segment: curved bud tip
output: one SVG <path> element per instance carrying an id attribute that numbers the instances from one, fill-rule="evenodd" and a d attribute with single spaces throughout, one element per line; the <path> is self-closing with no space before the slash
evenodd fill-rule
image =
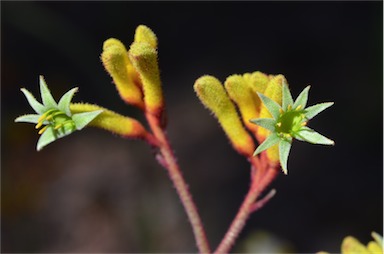
<path id="1" fill-rule="evenodd" d="M 105 41 L 103 47 L 103 51 L 101 55 L 101 59 L 103 64 L 105 68 L 112 78 L 121 97 L 126 103 L 134 105 L 139 107 L 143 107 L 142 91 L 139 86 L 135 83 L 134 79 L 136 78 L 133 73 L 129 71 L 131 64 L 128 57 L 128 53 L 124 45 L 117 39 L 112 38 Z"/>
<path id="2" fill-rule="evenodd" d="M 140 25 L 136 28 L 134 42 L 145 42 L 155 49 L 157 48 L 157 44 L 158 44 L 156 35 L 155 34 L 150 28 L 144 25 Z"/>
<path id="3" fill-rule="evenodd" d="M 143 86 L 144 94 L 144 99 L 146 110 L 153 114 L 158 115 L 163 111 L 164 105 L 163 97 L 160 78 L 160 74 L 158 65 L 157 52 L 149 43 L 143 42 L 134 42 L 131 46 L 129 52 L 129 58 L 140 77 Z"/>

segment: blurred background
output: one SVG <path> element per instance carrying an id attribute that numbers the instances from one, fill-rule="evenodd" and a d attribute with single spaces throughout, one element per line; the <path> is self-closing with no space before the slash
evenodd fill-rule
<path id="1" fill-rule="evenodd" d="M 75 85 L 80 89 L 73 101 L 95 103 L 128 116 L 143 120 L 139 110 L 123 104 L 99 59 L 104 40 L 114 36 L 130 46 L 137 25 L 144 24 L 153 29 L 159 40 L 159 59 L 168 117 L 168 133 L 180 165 L 201 214 L 211 245 L 216 246 L 226 231 L 245 195 L 249 185 L 249 170 L 247 161 L 234 151 L 216 121 L 197 99 L 192 86 L 197 78 L 205 74 L 213 75 L 223 81 L 231 74 L 260 71 L 270 74 L 285 74 L 295 98 L 306 85 L 312 85 L 308 105 L 334 100 L 335 105 L 315 118 L 309 125 L 337 142 L 334 148 L 295 142 L 289 160 L 289 176 L 281 174 L 271 186 L 277 190 L 276 196 L 262 209 L 252 215 L 233 250 L 237 252 L 314 252 L 322 250 L 338 253 L 343 237 L 352 235 L 367 244 L 372 230 L 382 234 L 383 214 L 383 7 L 382 1 L 352 2 L 65 2 L 2 2 L 1 7 L 1 243 L 1 252 L 196 252 L 193 236 L 186 216 L 166 172 L 156 162 L 148 146 L 142 142 L 125 140 L 101 130 L 89 128 L 53 143 L 40 152 L 35 151 L 38 135 L 32 124 L 14 124 L 16 116 L 33 112 L 19 89 L 25 87 L 38 97 L 38 75 L 43 74 L 56 100 Z"/>

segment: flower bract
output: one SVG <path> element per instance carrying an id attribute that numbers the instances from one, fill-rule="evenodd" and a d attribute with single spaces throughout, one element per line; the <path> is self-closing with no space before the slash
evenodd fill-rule
<path id="1" fill-rule="evenodd" d="M 270 135 L 258 147 L 254 152 L 254 156 L 278 143 L 279 149 L 279 154 L 280 162 L 283 172 L 287 175 L 287 162 L 293 139 L 297 139 L 301 141 L 305 141 L 313 144 L 334 145 L 334 141 L 331 140 L 306 126 L 308 121 L 327 108 L 333 105 L 333 102 L 320 103 L 313 106 L 307 107 L 308 93 L 311 86 L 307 86 L 294 101 L 286 83 L 284 81 L 282 88 L 282 105 L 260 93 L 258 95 L 263 103 L 271 114 L 273 118 L 265 118 L 251 119 L 250 121 L 270 131 Z"/>
<path id="2" fill-rule="evenodd" d="M 74 114 L 71 113 L 70 104 L 73 97 L 78 88 L 74 88 L 70 90 L 62 96 L 58 103 L 54 99 L 45 82 L 43 76 L 40 76 L 40 94 L 41 92 L 42 103 L 38 102 L 32 94 L 27 89 L 23 88 L 21 89 L 28 101 L 30 105 L 37 114 L 26 114 L 15 119 L 15 122 L 24 122 L 36 124 L 36 129 L 40 129 L 38 133 L 41 134 L 37 144 L 37 150 L 40 151 L 43 147 L 56 140 L 72 133 L 77 130 L 81 130 L 100 114 L 104 110 L 98 110 L 90 112 L 85 112 Z"/>

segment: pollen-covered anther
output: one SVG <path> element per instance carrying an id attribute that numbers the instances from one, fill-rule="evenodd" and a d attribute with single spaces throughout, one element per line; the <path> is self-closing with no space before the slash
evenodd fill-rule
<path id="1" fill-rule="evenodd" d="M 292 109 L 292 105 L 288 105 L 287 109 L 290 110 Z"/>
<path id="2" fill-rule="evenodd" d="M 50 109 L 52 110 L 49 110 L 40 116 L 36 125 L 35 128 L 38 129 L 42 126 L 45 120 L 47 120 L 48 116 L 49 117 L 48 115 L 54 111 L 54 109 Z"/>
<path id="3" fill-rule="evenodd" d="M 297 106 L 296 110 L 300 110 L 302 107 L 301 103 L 299 106 Z"/>
<path id="4" fill-rule="evenodd" d="M 282 135 L 286 138 L 291 138 L 292 137 L 291 134 L 287 133 L 285 133 Z"/>
<path id="5" fill-rule="evenodd" d="M 303 122 L 302 121 L 301 126 L 306 126 L 307 124 L 306 120 L 305 122 Z"/>
<path id="6" fill-rule="evenodd" d="M 280 122 L 279 121 L 276 125 L 277 127 L 281 127 L 282 123 Z"/>
<path id="7" fill-rule="evenodd" d="M 48 127 L 48 125 L 44 126 L 43 128 L 39 130 L 38 134 L 40 135 L 45 132 L 45 131 Z"/>
<path id="8" fill-rule="evenodd" d="M 40 121 L 36 124 L 35 129 L 39 129 L 42 125 L 44 121 L 43 119 L 42 121 Z"/>

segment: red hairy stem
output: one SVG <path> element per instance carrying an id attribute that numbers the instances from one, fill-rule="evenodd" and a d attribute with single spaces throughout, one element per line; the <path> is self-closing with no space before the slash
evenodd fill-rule
<path id="1" fill-rule="evenodd" d="M 211 253 L 210 249 L 202 223 L 196 207 L 192 199 L 192 197 L 188 189 L 188 186 L 185 181 L 180 170 L 165 133 L 161 125 L 159 118 L 149 113 L 146 113 L 146 117 L 151 128 L 154 136 L 157 140 L 157 146 L 159 149 L 160 154 L 162 163 L 161 164 L 168 170 L 169 176 L 173 183 L 186 212 L 192 227 L 194 234 L 196 242 L 198 248 L 200 253 Z"/>
<path id="2" fill-rule="evenodd" d="M 231 224 L 227 232 L 215 252 L 216 254 L 228 253 L 234 244 L 236 239 L 245 225 L 246 221 L 254 210 L 255 206 L 255 202 L 259 196 L 268 185 L 274 180 L 277 175 L 279 171 L 278 167 L 271 166 L 267 166 L 263 171 L 261 168 L 258 168 L 255 175 L 249 190 L 235 218 Z M 264 174 L 260 174 L 264 172 Z"/>

